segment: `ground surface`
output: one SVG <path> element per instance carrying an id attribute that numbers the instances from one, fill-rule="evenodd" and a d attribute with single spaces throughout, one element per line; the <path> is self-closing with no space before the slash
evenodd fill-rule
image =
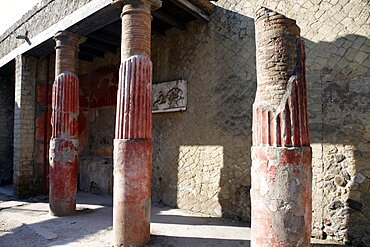
<path id="1" fill-rule="evenodd" d="M 67 217 L 54 217 L 48 213 L 47 197 L 38 197 L 25 201 L 15 200 L 10 194 L 9 188 L 0 187 L 0 246 L 8 247 L 23 246 L 31 247 L 48 246 L 112 246 L 112 198 L 108 196 L 100 196 L 79 192 L 77 199 L 78 203 L 76 215 Z M 148 246 L 157 247 L 223 247 L 228 246 L 233 247 L 250 246 L 250 228 L 243 223 L 219 218 L 211 218 L 197 214 L 187 212 L 180 210 L 156 206 L 152 208 L 151 241 Z M 336 246 L 327 242 L 317 242 L 312 246 Z"/>

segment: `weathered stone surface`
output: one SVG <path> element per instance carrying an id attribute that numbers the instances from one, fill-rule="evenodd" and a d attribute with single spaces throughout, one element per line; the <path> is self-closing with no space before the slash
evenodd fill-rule
<path id="1" fill-rule="evenodd" d="M 364 0 L 309 1 L 245 1 L 219 0 L 208 24 L 197 21 L 188 23 L 185 30 L 169 29 L 164 36 L 153 35 L 152 58 L 154 62 L 154 81 L 167 81 L 182 78 L 189 82 L 189 103 L 187 112 L 154 116 L 153 190 L 155 199 L 176 207 L 177 198 L 189 198 L 193 202 L 181 201 L 181 207 L 196 211 L 211 212 L 250 221 L 250 158 L 252 105 L 256 89 L 255 58 L 254 13 L 256 6 L 265 5 L 297 20 L 306 46 L 306 72 L 309 97 L 308 101 L 313 159 L 313 236 L 348 241 L 355 238 L 358 245 L 363 244 L 370 234 L 369 223 L 369 190 L 370 186 L 369 151 L 369 90 L 370 86 L 369 73 L 369 6 Z M 46 22 L 54 23 L 81 6 L 88 1 L 69 2 L 56 0 L 50 1 L 32 18 L 0 44 L 0 52 L 6 53 L 25 41 L 15 39 L 16 34 L 24 34 L 27 29 L 31 38 L 47 26 Z M 108 150 L 113 134 L 115 107 L 102 109 L 93 109 L 90 115 L 94 128 L 90 133 L 93 155 L 112 152 L 112 147 Z M 37 139 L 33 149 L 31 139 L 32 114 L 28 115 L 32 106 L 32 90 L 23 88 L 23 92 L 31 93 L 29 97 L 22 96 L 22 101 L 27 107 L 21 122 L 29 126 L 19 130 L 26 144 L 22 150 L 25 170 L 16 174 L 39 174 L 35 165 L 28 162 L 25 156 L 39 158 L 40 154 Z M 79 70 L 82 75 L 106 65 L 120 66 L 119 53 L 114 54 L 106 53 L 103 58 L 94 58 L 93 62 L 80 62 Z M 180 167 L 187 167 L 189 154 L 180 154 L 179 149 L 183 146 L 183 150 L 214 146 L 218 151 L 222 147 L 222 153 L 213 159 L 212 151 L 197 151 L 191 162 L 196 169 L 190 170 L 179 168 L 179 157 L 184 157 Z M 361 211 L 353 211 L 346 220 L 340 215 L 344 208 L 330 209 L 329 205 L 338 200 L 344 204 L 349 197 L 363 204 Z M 177 182 L 180 177 L 194 177 L 190 184 L 200 193 L 196 198 L 187 190 L 180 190 Z M 199 174 L 204 163 L 214 164 L 220 175 L 208 180 Z M 36 176 L 31 176 L 32 180 L 25 177 L 19 188 L 27 194 Z M 343 187 L 335 184 L 334 178 L 338 175 L 342 176 L 347 184 Z M 331 222 L 334 230 L 326 231 L 323 223 L 325 219 Z M 359 172 L 366 178 L 361 184 L 353 179 Z M 100 125 L 109 126 L 95 137 L 93 131 L 101 129 Z M 218 193 L 208 200 L 208 195 L 212 195 L 214 187 Z M 109 125 L 104 121 L 99 117 L 112 119 Z M 64 9 L 50 16 L 53 9 Z M 24 22 L 31 14 L 27 14 L 22 18 Z M 84 111 L 85 121 L 89 117 L 88 113 Z M 33 63 L 27 63 L 27 67 L 32 69 Z M 341 174 L 345 170 L 349 176 Z M 36 117 L 39 112 L 36 105 Z M 36 132 L 38 120 L 35 124 Z"/>
<path id="2" fill-rule="evenodd" d="M 255 101 L 253 105 L 253 129 L 251 201 L 252 208 L 251 231 L 251 246 L 308 246 L 310 242 L 312 210 L 311 187 L 312 170 L 311 166 L 312 154 L 309 137 L 307 102 L 307 93 L 305 75 L 305 56 L 303 42 L 300 37 L 300 30 L 295 21 L 267 8 L 261 7 L 256 10 L 256 49 L 257 71 L 257 89 Z"/>
<path id="3" fill-rule="evenodd" d="M 84 157 L 84 158 L 80 157 L 79 162 L 79 178 L 78 183 L 79 187 L 78 187 L 81 191 L 94 193 L 95 194 L 113 194 L 113 162 L 112 158 L 105 158 L 97 156 Z"/>
<path id="4" fill-rule="evenodd" d="M 254 13 L 256 7 L 262 5 L 296 19 L 306 46 L 306 70 L 311 141 L 313 153 L 313 236 L 346 241 L 355 238 L 361 239 L 370 233 L 368 213 L 364 214 L 357 212 L 351 214 L 346 227 L 331 234 L 325 232 L 323 221 L 329 212 L 333 213 L 335 230 L 344 222 L 328 206 L 339 199 L 343 204 L 349 196 L 361 199 L 364 206 L 362 212 L 369 212 L 370 208 L 366 198 L 370 195 L 368 184 L 370 174 L 365 172 L 369 163 L 369 101 L 370 75 L 367 69 L 370 65 L 369 53 L 370 49 L 369 27 L 363 20 L 369 21 L 368 16 L 370 8 L 365 1 L 337 1 L 334 5 L 329 1 L 241 1 L 219 0 L 208 24 L 197 22 L 189 23 L 184 31 L 175 29 L 168 30 L 165 36 L 154 35 L 152 54 L 154 69 L 154 81 L 163 81 L 181 78 L 188 80 L 188 107 L 187 112 L 153 116 L 153 192 L 157 200 L 173 206 L 177 205 L 177 198 L 193 198 L 188 190 L 180 190 L 177 181 L 183 176 L 184 170 L 178 168 L 181 147 L 223 146 L 223 165 L 220 176 L 220 181 L 212 183 L 220 188 L 218 195 L 223 215 L 248 220 L 250 216 L 250 203 L 249 194 L 245 192 L 250 184 L 250 158 L 252 105 L 256 88 L 255 60 Z M 212 208 L 212 201 L 204 197 L 208 192 L 204 191 L 191 203 L 181 203 L 183 208 L 193 210 L 195 203 L 202 203 Z M 196 177 L 197 190 L 214 187 L 198 175 L 199 170 L 188 170 L 185 175 Z M 345 187 L 337 186 L 334 182 L 335 175 L 341 175 L 347 182 Z M 358 171 L 366 177 L 362 185 L 352 180 Z M 358 52 L 365 52 L 369 56 L 361 63 L 354 59 Z M 195 156 L 194 166 L 202 164 L 204 158 L 210 160 L 211 156 Z M 339 173 L 345 169 L 350 178 Z M 183 166 L 189 163 L 184 159 Z"/>
<path id="5" fill-rule="evenodd" d="M 150 240 L 150 222 L 151 200 L 151 167 L 152 143 L 150 140 L 140 139 L 132 140 L 114 139 L 114 172 L 113 217 L 113 234 L 115 246 L 141 246 Z"/>
<path id="6" fill-rule="evenodd" d="M 15 23 L 4 33 L 0 37 L 0 57 L 2 57 L 9 53 L 9 52 L 22 44 L 27 41 L 20 39 L 16 39 L 16 35 L 25 34 L 27 30 L 31 39 L 38 34 L 50 26 L 56 23 L 67 15 L 70 14 L 92 0 L 85 0 L 77 1 L 70 0 L 66 1 L 54 0 L 42 0 L 40 4 L 35 6 L 25 14 L 24 14 L 22 18 Z M 56 11 L 62 9 L 64 11 Z"/>
<path id="7" fill-rule="evenodd" d="M 121 58 L 117 96 L 116 118 L 114 142 L 114 181 L 113 212 L 113 233 L 115 246 L 144 246 L 150 239 L 151 180 L 152 170 L 152 63 L 150 59 L 151 43 L 151 10 L 160 6 L 161 1 L 153 0 L 140 0 L 136 1 L 122 1 L 122 11 L 121 15 L 122 23 Z"/>
<path id="8" fill-rule="evenodd" d="M 78 55 L 77 50 L 80 43 L 84 41 L 82 37 L 78 35 L 66 32 L 60 32 L 55 35 L 56 47 L 55 72 L 56 77 L 53 85 L 52 100 L 52 111 L 51 120 L 52 130 L 49 153 L 50 169 L 49 202 L 51 213 L 55 215 L 69 215 L 75 213 L 76 203 L 77 182 L 78 162 L 78 126 L 79 104 L 79 80 L 76 74 Z"/>

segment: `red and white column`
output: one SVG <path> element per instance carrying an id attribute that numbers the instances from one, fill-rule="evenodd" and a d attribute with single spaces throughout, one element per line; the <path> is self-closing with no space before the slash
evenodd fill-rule
<path id="1" fill-rule="evenodd" d="M 151 185 L 152 170 L 151 165 L 152 155 L 152 64 L 150 59 L 151 39 L 151 10 L 160 7 L 162 1 L 156 0 L 127 0 L 118 2 L 122 7 L 122 24 L 121 62 L 117 97 L 116 124 L 114 144 L 114 177 L 113 200 L 113 220 L 114 246 L 142 246 L 148 242 L 150 238 Z"/>
<path id="2" fill-rule="evenodd" d="M 304 45 L 300 37 L 300 30 L 295 21 L 275 12 L 265 8 L 259 8 L 256 13 L 256 48 L 257 70 L 257 88 L 256 97 L 253 107 L 253 129 L 251 202 L 252 206 L 252 235 L 251 243 L 253 247 L 280 247 L 309 246 L 311 233 L 311 159 L 312 155 L 309 138 L 309 129 L 307 109 L 307 94 L 305 77 L 304 52 Z"/>
<path id="3" fill-rule="evenodd" d="M 52 102 L 52 119 L 51 117 L 52 133 L 50 144 L 49 156 L 50 162 L 50 179 L 49 198 L 50 212 L 54 215 L 60 216 L 74 214 L 76 206 L 77 177 L 78 169 L 78 133 L 79 95 L 78 91 L 79 87 L 79 80 L 76 74 L 78 59 L 78 46 L 85 39 L 76 34 L 63 31 L 57 33 L 54 38 L 56 42 L 56 51 L 55 80 L 53 85 Z"/>

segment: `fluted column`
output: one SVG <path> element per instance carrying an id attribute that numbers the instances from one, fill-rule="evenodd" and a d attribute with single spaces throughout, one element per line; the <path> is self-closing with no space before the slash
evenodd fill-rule
<path id="1" fill-rule="evenodd" d="M 304 52 L 304 44 L 300 37 L 300 30 L 295 21 L 278 13 L 263 7 L 257 10 L 255 23 L 256 27 L 257 90 L 253 110 L 252 183 L 251 192 L 252 214 L 252 239 L 251 243 L 253 247 L 309 246 L 311 233 L 311 154 L 307 108 L 307 94 L 305 77 Z"/>
<path id="2" fill-rule="evenodd" d="M 114 145 L 114 171 L 113 220 L 114 242 L 115 246 L 142 246 L 148 242 L 150 238 L 151 183 L 152 140 L 152 117 L 151 113 L 152 99 L 152 64 L 150 59 L 151 39 L 151 10 L 160 7 L 162 1 L 156 0 L 125 0 L 116 2 L 122 6 L 122 12 L 121 17 L 122 23 L 121 61 L 117 99 L 116 122 Z"/>
<path id="3" fill-rule="evenodd" d="M 49 156 L 50 162 L 50 178 L 49 201 L 51 213 L 58 216 L 74 214 L 76 206 L 77 177 L 78 167 L 78 123 L 79 105 L 78 96 L 79 80 L 76 73 L 78 58 L 78 46 L 85 39 L 76 34 L 63 31 L 57 33 L 54 38 L 56 42 L 56 51 L 55 80 L 53 85 L 52 104 L 52 119 L 51 117 L 52 133 L 50 144 Z"/>

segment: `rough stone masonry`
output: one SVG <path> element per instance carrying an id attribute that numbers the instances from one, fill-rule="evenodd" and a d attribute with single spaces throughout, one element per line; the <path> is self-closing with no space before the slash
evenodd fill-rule
<path id="1" fill-rule="evenodd" d="M 311 148 L 309 144 L 309 134 L 306 87 L 304 64 L 304 45 L 300 37 L 300 30 L 295 21 L 267 8 L 262 7 L 256 11 L 256 47 L 257 69 L 257 88 L 256 97 L 253 107 L 253 130 L 252 169 L 251 173 L 252 181 L 251 193 L 252 211 L 252 246 L 309 246 L 311 233 Z"/>

